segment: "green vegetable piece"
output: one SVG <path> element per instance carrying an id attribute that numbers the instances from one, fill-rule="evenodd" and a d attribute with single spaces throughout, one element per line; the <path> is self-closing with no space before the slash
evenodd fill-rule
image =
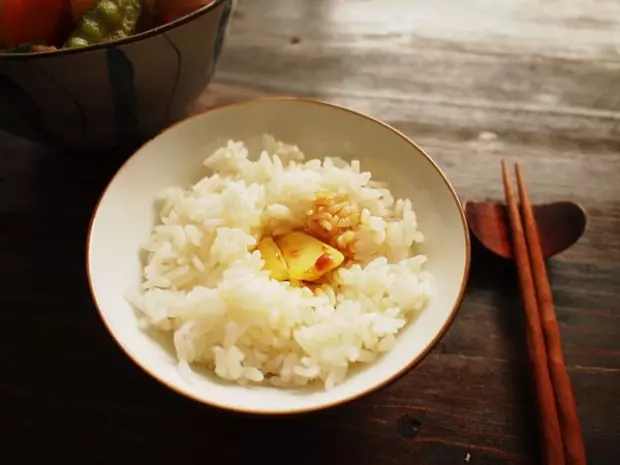
<path id="1" fill-rule="evenodd" d="M 136 27 L 142 11 L 142 0 L 98 0 L 93 7 L 82 19 L 72 34 L 64 45 L 65 48 L 74 48 L 87 46 L 128 37 L 135 33 Z"/>
<path id="2" fill-rule="evenodd" d="M 74 48 L 85 47 L 91 44 L 85 39 L 81 37 L 70 37 L 65 45 L 65 48 Z"/>
<path id="3" fill-rule="evenodd" d="M 96 9 L 100 16 L 105 17 L 110 24 L 118 25 L 122 23 L 123 17 L 120 7 L 113 1 L 107 1 L 103 0 L 96 3 L 94 8 Z"/>
<path id="4" fill-rule="evenodd" d="M 91 18 L 85 18 L 82 22 L 81 27 L 82 37 L 86 39 L 87 42 L 92 43 L 97 43 L 102 41 L 104 34 L 101 24 Z"/>

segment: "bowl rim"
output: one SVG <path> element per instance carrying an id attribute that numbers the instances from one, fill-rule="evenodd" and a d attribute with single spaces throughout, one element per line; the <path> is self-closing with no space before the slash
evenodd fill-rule
<path id="1" fill-rule="evenodd" d="M 179 18 L 169 22 L 125 38 L 100 43 L 78 48 L 69 48 L 50 51 L 14 53 L 0 53 L 0 61 L 8 60 L 23 61 L 35 58 L 51 58 L 57 56 L 66 56 L 76 54 L 82 54 L 108 48 L 121 46 L 149 38 L 176 28 L 190 22 L 196 18 L 208 13 L 222 3 L 228 1 L 232 2 L 235 0 L 211 0 L 209 4 L 204 5 L 192 12 Z"/>
<path id="2" fill-rule="evenodd" d="M 91 296 L 101 320 L 114 341 L 135 364 L 150 376 L 174 392 L 204 405 L 242 414 L 274 416 L 286 416 L 296 414 L 303 414 L 340 406 L 378 391 L 395 382 L 424 360 L 443 337 L 453 322 L 463 301 L 469 278 L 471 265 L 471 242 L 468 225 L 461 200 L 445 174 L 433 159 L 409 137 L 394 127 L 376 118 L 338 104 L 317 99 L 300 97 L 261 97 L 241 100 L 217 106 L 193 115 L 170 126 L 143 144 L 126 159 L 112 177 L 97 200 L 89 223 L 86 240 L 86 271 L 88 284 Z M 464 233 L 465 249 L 465 260 L 459 292 L 448 317 L 438 332 L 422 351 L 421 351 L 404 367 L 383 380 L 347 397 L 317 405 L 284 410 L 262 410 L 258 408 L 247 408 L 230 405 L 225 405 L 202 398 L 186 389 L 172 385 L 163 379 L 150 367 L 138 361 L 131 352 L 109 326 L 97 299 L 94 289 L 91 274 L 90 255 L 93 226 L 103 200 L 111 186 L 133 157 L 151 144 L 156 143 L 161 135 L 190 120 L 197 118 L 206 113 L 211 113 L 237 106 L 248 105 L 272 101 L 290 101 L 323 106 L 353 114 L 385 127 L 404 140 L 423 155 L 431 164 L 449 190 L 458 209 Z"/>

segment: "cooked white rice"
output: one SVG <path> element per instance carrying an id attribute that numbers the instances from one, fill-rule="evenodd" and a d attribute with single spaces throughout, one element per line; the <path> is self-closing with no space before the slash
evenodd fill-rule
<path id="1" fill-rule="evenodd" d="M 371 181 L 371 173 L 362 172 L 358 161 L 347 162 L 332 158 L 305 160 L 300 149 L 264 136 L 264 152 L 253 162 L 243 142 L 230 141 L 204 161 L 208 174 L 187 190 L 182 187 L 171 187 L 158 196 L 159 221 L 144 247 L 148 252 L 141 291 L 130 299 L 139 312 L 141 325 L 171 333 L 181 370 L 188 370 L 194 364 L 205 364 L 221 378 L 243 384 L 258 383 L 282 387 L 298 387 L 319 380 L 328 389 L 343 381 L 352 363 L 370 363 L 394 346 L 398 332 L 423 309 L 432 292 L 432 275 L 422 269 L 427 257 L 415 254 L 415 243 L 423 241 L 409 200 L 395 200 L 385 185 Z M 334 271 L 330 285 L 324 284 L 314 290 L 271 279 L 255 246 L 263 235 L 298 230 L 319 191 L 344 192 L 361 208 L 361 226 L 355 233 L 355 261 Z"/>

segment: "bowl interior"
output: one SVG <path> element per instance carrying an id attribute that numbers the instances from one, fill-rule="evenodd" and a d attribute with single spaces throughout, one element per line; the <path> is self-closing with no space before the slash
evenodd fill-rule
<path id="1" fill-rule="evenodd" d="M 157 379 L 179 392 L 209 404 L 240 411 L 266 413 L 288 413 L 311 410 L 342 402 L 386 383 L 422 357 L 434 344 L 447 328 L 461 299 L 469 267 L 469 243 L 466 225 L 460 205 L 451 187 L 432 161 L 407 139 L 392 129 L 371 119 L 348 110 L 322 103 L 291 99 L 268 99 L 247 102 L 216 109 L 178 124 L 148 143 L 131 158 L 116 175 L 102 197 L 92 223 L 88 248 L 88 268 L 93 294 L 105 323 L 114 337 L 132 359 Z M 426 241 L 422 250 L 429 258 L 427 269 L 435 275 L 436 294 L 419 317 L 399 333 L 397 346 L 373 364 L 353 370 L 345 382 L 328 392 L 314 387 L 298 390 L 286 390 L 263 387 L 243 387 L 221 382 L 205 371 L 186 377 L 179 375 L 174 354 L 166 338 L 154 337 L 139 330 L 134 312 L 125 300 L 126 292 L 139 286 L 141 270 L 139 246 L 148 236 L 155 220 L 154 197 L 161 189 L 175 185 L 189 186 L 206 174 L 201 164 L 205 157 L 230 139 L 244 140 L 252 151 L 264 133 L 270 133 L 277 139 L 299 145 L 308 157 L 339 156 L 346 159 L 360 159 L 363 170 L 372 172 L 373 179 L 389 181 L 393 194 L 410 198 Z"/>

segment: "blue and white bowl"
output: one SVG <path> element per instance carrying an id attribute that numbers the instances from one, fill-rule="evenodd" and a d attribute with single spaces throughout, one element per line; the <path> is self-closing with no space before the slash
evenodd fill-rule
<path id="1" fill-rule="evenodd" d="M 80 49 L 28 54 L 12 54 L 0 55 L 0 130 L 49 146 L 78 150 L 103 149 L 138 144 L 150 138 L 166 127 L 186 117 L 192 106 L 208 84 L 214 73 L 233 6 L 233 0 L 214 0 L 195 12 L 174 22 L 122 40 Z"/>

